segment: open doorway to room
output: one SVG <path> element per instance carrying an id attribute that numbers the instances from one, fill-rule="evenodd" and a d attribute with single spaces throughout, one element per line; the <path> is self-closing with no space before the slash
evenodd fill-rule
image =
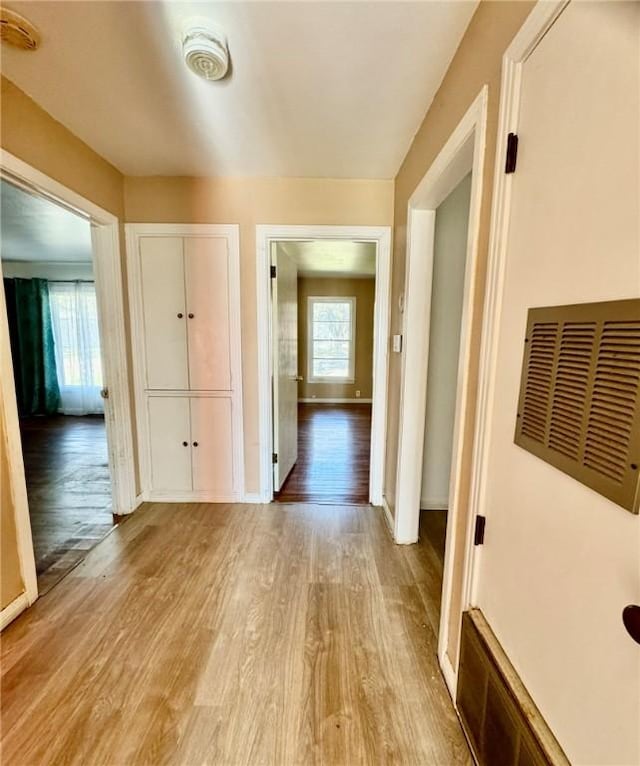
<path id="1" fill-rule="evenodd" d="M 376 248 L 374 243 L 342 240 L 272 242 L 273 387 L 274 492 L 276 501 L 285 502 L 345 503 L 360 504 L 369 502 L 372 391 L 373 379 Z"/>
<path id="2" fill-rule="evenodd" d="M 390 227 L 351 226 L 266 226 L 257 226 L 257 279 L 260 482 L 258 499 L 265 503 L 274 500 L 298 502 L 383 504 L 384 465 L 386 434 L 390 296 Z"/>
<path id="3" fill-rule="evenodd" d="M 419 536 L 421 545 L 426 546 L 434 553 L 440 578 L 434 596 L 439 618 L 448 512 L 450 501 L 450 483 L 457 398 L 460 343 L 467 257 L 468 230 L 472 177 L 470 173 L 461 180 L 436 209 L 435 214 L 428 350 L 428 363 L 420 506 Z"/>
<path id="4" fill-rule="evenodd" d="M 81 560 L 87 552 L 109 532 L 114 524 L 111 481 L 104 410 L 102 360 L 94 271 L 90 219 L 26 189 L 2 179 L 0 189 L 2 223 L 0 236 L 3 280 L 31 528 L 39 594 L 45 593 Z"/>

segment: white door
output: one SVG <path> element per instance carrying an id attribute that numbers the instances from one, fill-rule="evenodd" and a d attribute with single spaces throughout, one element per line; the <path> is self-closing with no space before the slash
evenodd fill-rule
<path id="1" fill-rule="evenodd" d="M 195 397 L 191 400 L 191 426 L 193 485 L 194 491 L 206 492 L 213 497 L 230 497 L 234 489 L 233 462 L 233 452 L 232 403 L 229 397 Z"/>
<path id="2" fill-rule="evenodd" d="M 278 492 L 298 459 L 298 317 L 297 268 L 292 258 L 274 247 L 273 262 L 276 267 L 276 278 L 272 280 L 273 330 L 274 368 L 273 393 L 274 450 L 278 460 L 274 464 L 274 489 Z"/>
<path id="3" fill-rule="evenodd" d="M 505 274 L 499 323 L 487 472 L 486 546 L 480 550 L 477 601 L 572 763 L 615 766 L 640 764 L 640 648 L 624 630 L 621 615 L 626 604 L 640 604 L 640 519 L 514 444 L 514 433 L 528 308 L 640 297 L 639 187 L 640 85 L 640 4 L 619 2 L 571 2 L 523 64 L 518 129 L 520 143 L 512 187 Z"/>
<path id="4" fill-rule="evenodd" d="M 148 404 L 151 466 L 151 485 L 154 491 L 191 491 L 192 487 L 190 415 L 189 410 L 189 399 L 185 397 L 150 396 L 147 400 Z"/>
<path id="5" fill-rule="evenodd" d="M 189 351 L 189 377 L 191 390 L 209 390 L 214 391 L 231 390 L 230 332 L 229 311 L 229 266 L 228 239 L 221 237 L 188 237 L 184 239 L 187 319 Z"/>
<path id="6" fill-rule="evenodd" d="M 187 313 L 185 308 L 183 242 L 181 237 L 142 237 L 140 241 L 140 257 L 146 366 L 146 388 L 152 390 L 182 390 L 188 388 L 187 339 Z"/>

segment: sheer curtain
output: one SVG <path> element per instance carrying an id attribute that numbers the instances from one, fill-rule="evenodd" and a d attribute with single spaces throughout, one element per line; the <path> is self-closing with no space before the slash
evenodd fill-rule
<path id="1" fill-rule="evenodd" d="M 54 333 L 56 363 L 60 392 L 60 412 L 67 415 L 103 414 L 104 407 L 100 392 L 102 385 L 102 374 L 95 285 L 87 282 L 53 282 L 49 283 L 51 313 Z"/>

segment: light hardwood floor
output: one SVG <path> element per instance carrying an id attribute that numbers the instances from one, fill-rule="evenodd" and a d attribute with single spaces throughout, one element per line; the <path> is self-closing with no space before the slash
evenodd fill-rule
<path id="1" fill-rule="evenodd" d="M 415 764 L 419 766 L 449 766 L 472 763 L 436 661 L 436 635 L 441 561 L 430 545 L 394 547 L 379 510 L 364 506 L 339 507 L 302 505 L 154 505 L 141 509 L 90 552 L 86 560 L 2 634 L 2 764 L 141 764 L 290 765 Z"/>

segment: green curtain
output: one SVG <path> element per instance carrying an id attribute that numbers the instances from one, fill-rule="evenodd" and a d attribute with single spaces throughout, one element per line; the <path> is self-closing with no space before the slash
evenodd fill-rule
<path id="1" fill-rule="evenodd" d="M 60 393 L 56 367 L 54 341 L 50 308 L 48 282 L 44 279 L 6 279 L 4 281 L 18 409 L 21 416 L 55 414 L 60 405 Z"/>

